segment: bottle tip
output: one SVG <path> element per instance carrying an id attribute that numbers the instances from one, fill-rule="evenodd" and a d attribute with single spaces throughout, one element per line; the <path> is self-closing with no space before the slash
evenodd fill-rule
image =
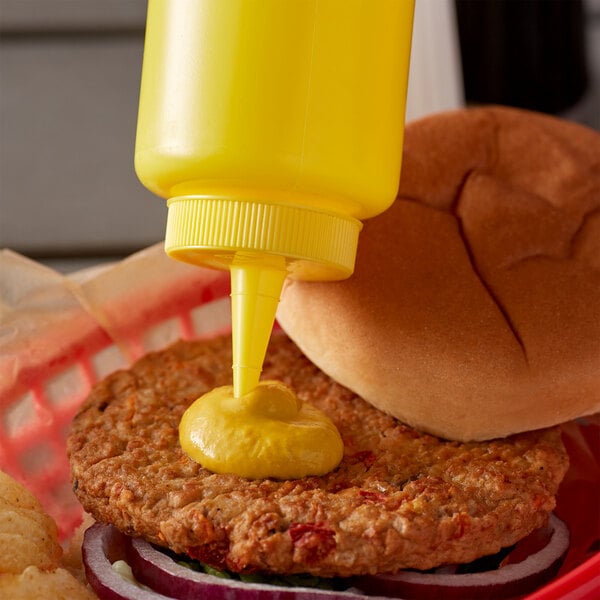
<path id="1" fill-rule="evenodd" d="M 268 344 L 270 339 L 283 284 L 287 274 L 285 258 L 257 256 L 253 259 L 245 255 L 242 259 L 233 261 L 230 267 L 231 275 L 232 325 L 233 373 L 234 396 L 239 397 L 253 390 L 258 384 Z"/>

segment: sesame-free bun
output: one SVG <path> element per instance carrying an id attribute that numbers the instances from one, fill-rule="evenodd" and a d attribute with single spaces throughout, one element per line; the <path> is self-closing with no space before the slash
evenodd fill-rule
<path id="1" fill-rule="evenodd" d="M 445 438 L 461 440 L 483 440 L 558 424 L 600 410 L 600 135 L 590 129 L 549 116 L 516 109 L 489 107 L 441 113 L 406 125 L 402 174 L 398 198 L 389 210 L 366 222 L 361 233 L 354 276 L 342 282 L 315 283 L 288 281 L 277 313 L 281 326 L 309 358 L 327 374 L 385 412 L 414 427 Z"/>

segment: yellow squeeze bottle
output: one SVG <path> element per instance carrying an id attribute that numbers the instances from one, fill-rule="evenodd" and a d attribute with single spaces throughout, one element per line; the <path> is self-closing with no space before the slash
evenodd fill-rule
<path id="1" fill-rule="evenodd" d="M 149 0 L 135 156 L 136 173 L 144 186 L 169 201 L 165 250 L 171 257 L 192 263 L 231 270 L 234 397 L 241 398 L 257 386 L 283 283 L 286 277 L 310 280 L 338 280 L 352 275 L 361 220 L 383 212 L 394 201 L 399 181 L 414 0 Z"/>

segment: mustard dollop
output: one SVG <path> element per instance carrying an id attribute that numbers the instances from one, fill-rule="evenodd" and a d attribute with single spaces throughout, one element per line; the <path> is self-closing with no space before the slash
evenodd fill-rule
<path id="1" fill-rule="evenodd" d="M 337 429 L 330 419 L 319 410 L 306 402 L 302 402 L 290 388 L 277 381 L 262 381 L 250 392 L 238 398 L 234 397 L 232 386 L 219 387 L 198 398 L 185 412 L 179 425 L 179 436 L 181 447 L 188 456 L 206 468 L 217 473 L 231 473 L 247 478 L 265 478 L 290 479 L 313 475 L 323 475 L 337 467 L 343 457 L 343 443 Z"/>

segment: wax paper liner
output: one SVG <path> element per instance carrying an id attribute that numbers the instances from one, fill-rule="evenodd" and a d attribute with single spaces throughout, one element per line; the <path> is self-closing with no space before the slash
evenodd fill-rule
<path id="1" fill-rule="evenodd" d="M 27 485 L 57 522 L 62 536 L 68 535 L 81 518 L 80 509 L 70 488 L 65 446 L 67 429 L 74 414 L 94 383 L 116 369 L 125 367 L 148 351 L 160 349 L 180 338 L 186 339 L 214 335 L 228 330 L 230 321 L 228 273 L 198 268 L 169 260 L 159 244 L 116 264 L 66 277 L 7 250 L 0 253 L 0 468 Z"/>
<path id="2" fill-rule="evenodd" d="M 80 522 L 82 513 L 71 489 L 64 442 L 70 421 L 94 383 L 116 369 L 126 367 L 146 352 L 163 348 L 180 338 L 188 339 L 214 336 L 230 330 L 229 280 L 227 273 L 187 265 L 166 258 L 161 245 L 156 245 L 115 264 L 64 276 L 8 250 L 0 251 L 0 468 L 25 484 L 40 499 L 46 510 L 56 519 L 62 538 L 68 537 Z M 529 600 L 600 598 L 600 419 L 596 416 L 563 425 L 563 436 L 572 461 L 558 496 L 556 513 L 570 526 L 571 546 L 559 575 L 543 588 L 528 596 Z"/>

